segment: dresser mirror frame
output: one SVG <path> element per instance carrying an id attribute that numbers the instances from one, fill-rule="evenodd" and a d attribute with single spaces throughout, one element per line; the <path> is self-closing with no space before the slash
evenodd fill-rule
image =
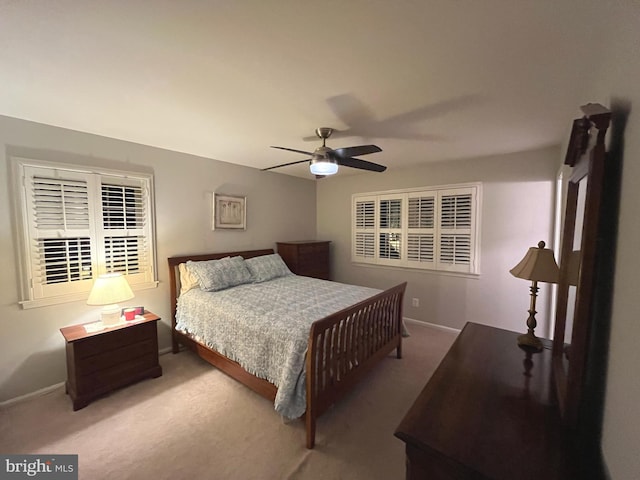
<path id="1" fill-rule="evenodd" d="M 594 332 L 594 307 L 602 295 L 609 295 L 608 286 L 598 284 L 597 262 L 599 254 L 603 254 L 600 239 L 603 196 L 607 195 L 605 170 L 606 164 L 605 136 L 609 126 L 611 114 L 609 110 L 598 104 L 589 104 L 581 107 L 584 117 L 574 120 L 566 157 L 564 163 L 572 168 L 567 187 L 565 210 L 560 253 L 560 277 L 557 293 L 556 316 L 552 351 L 553 359 L 553 377 L 560 410 L 565 425 L 574 431 L 578 426 L 590 351 Z"/>

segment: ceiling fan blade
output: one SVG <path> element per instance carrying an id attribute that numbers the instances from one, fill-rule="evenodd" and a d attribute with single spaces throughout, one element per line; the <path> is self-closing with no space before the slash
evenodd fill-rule
<path id="1" fill-rule="evenodd" d="M 375 145 L 362 145 L 358 146 L 348 147 L 335 149 L 334 151 L 338 156 L 343 157 L 355 157 L 368 154 L 380 152 L 382 151 L 381 148 Z"/>
<path id="2" fill-rule="evenodd" d="M 385 166 L 363 160 L 350 157 L 346 157 L 336 156 L 335 158 L 339 165 L 360 169 L 371 171 L 380 172 L 384 172 L 387 167 Z"/>
<path id="3" fill-rule="evenodd" d="M 262 169 L 260 170 L 262 171 L 266 171 L 278 168 L 287 166 L 301 163 L 308 162 L 311 160 L 309 159 L 303 159 L 305 160 L 301 160 L 287 163 L 274 166 Z"/>
<path id="4" fill-rule="evenodd" d="M 274 148 L 289 151 L 295 152 L 307 155 L 313 155 L 313 153 L 311 152 L 304 151 L 290 148 L 277 146 L 271 146 L 271 148 Z"/>

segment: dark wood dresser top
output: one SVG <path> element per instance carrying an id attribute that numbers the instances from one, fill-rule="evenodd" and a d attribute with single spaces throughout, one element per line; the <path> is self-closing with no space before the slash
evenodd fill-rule
<path id="1" fill-rule="evenodd" d="M 400 424 L 395 435 L 407 444 L 408 466 L 412 461 L 425 462 L 429 467 L 439 462 L 438 472 L 446 472 L 443 476 L 434 475 L 429 478 L 520 479 L 571 479 L 571 462 L 558 409 L 555 403 L 551 383 L 551 347 L 528 356 L 516 343 L 517 333 L 468 322 L 436 371 Z M 413 472 L 432 472 L 416 467 Z M 421 474 L 412 476 L 408 473 L 407 478 L 421 478 Z"/>
<path id="2" fill-rule="evenodd" d="M 96 323 L 97 321 L 73 325 L 60 328 L 60 331 L 67 342 L 72 342 L 114 331 L 149 322 L 159 321 L 161 319 L 157 315 L 146 310 L 143 315 L 143 319 L 129 322 L 123 321 L 115 326 L 108 326 L 101 330 L 89 332 L 85 329 L 85 325 L 90 325 Z"/>

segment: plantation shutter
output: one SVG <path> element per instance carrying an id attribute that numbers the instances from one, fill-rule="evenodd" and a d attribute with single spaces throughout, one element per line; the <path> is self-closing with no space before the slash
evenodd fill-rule
<path id="1" fill-rule="evenodd" d="M 422 188 L 414 188 L 402 190 L 352 195 L 353 208 L 352 221 L 352 262 L 420 269 L 475 274 L 479 273 L 479 250 L 477 225 L 479 214 L 478 208 L 481 192 L 481 184 L 466 184 L 462 185 Z"/>
<path id="2" fill-rule="evenodd" d="M 86 174 L 45 168 L 25 167 L 24 177 L 26 209 L 25 213 L 29 237 L 27 256 L 30 267 L 30 287 L 34 298 L 63 295 L 68 293 L 90 291 L 94 267 L 95 251 L 91 240 L 93 231 L 92 225 L 93 221 L 90 205 L 90 179 Z"/>
<path id="3" fill-rule="evenodd" d="M 388 263 L 385 261 L 390 261 L 393 263 L 403 259 L 403 244 L 402 246 L 403 234 L 403 195 L 386 195 L 379 197 L 378 204 L 379 211 L 378 226 L 378 259 L 380 263 Z"/>
<path id="4" fill-rule="evenodd" d="M 102 176 L 100 185 L 101 201 L 100 213 L 101 217 L 101 228 L 98 236 L 101 252 L 101 256 L 104 260 L 104 272 L 109 273 L 117 272 L 126 275 L 128 282 L 132 285 L 151 281 L 153 276 L 151 257 L 151 235 L 149 217 L 149 200 L 148 189 L 143 181 L 136 179 L 118 177 Z"/>
<path id="5" fill-rule="evenodd" d="M 155 286 L 152 176 L 146 174 L 93 170 L 73 166 L 20 158 L 16 163 L 16 187 L 21 193 L 17 211 L 20 225 L 21 257 L 20 279 L 22 308 L 29 308 L 85 299 L 98 275 L 113 272 L 123 273 L 132 287 L 147 288 Z"/>
<path id="6" fill-rule="evenodd" d="M 376 206 L 375 198 L 362 198 L 355 201 L 354 206 L 354 215 L 355 219 L 353 249 L 353 256 L 360 261 L 374 261 L 376 255 L 375 248 Z"/>
<path id="7" fill-rule="evenodd" d="M 413 193 L 408 195 L 407 222 L 407 260 L 408 264 L 415 263 L 424 268 L 433 267 L 435 264 L 435 223 L 436 195 L 424 195 L 420 193 Z"/>
<path id="8" fill-rule="evenodd" d="M 473 193 L 469 188 L 456 190 L 439 192 L 440 202 L 438 269 L 462 272 L 473 272 L 472 242 L 474 237 L 473 210 L 474 212 Z"/>

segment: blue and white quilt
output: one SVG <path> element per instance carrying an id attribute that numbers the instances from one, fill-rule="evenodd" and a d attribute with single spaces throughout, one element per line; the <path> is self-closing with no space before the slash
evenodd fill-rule
<path id="1" fill-rule="evenodd" d="M 193 289 L 179 297 L 176 317 L 178 330 L 194 335 L 198 340 L 241 365 L 247 371 L 274 384 L 278 389 L 274 405 L 277 412 L 288 418 L 299 418 L 306 410 L 305 361 L 310 327 L 313 322 L 377 294 L 380 290 L 294 275 L 287 275 L 263 283 L 245 284 L 215 292 Z"/>

